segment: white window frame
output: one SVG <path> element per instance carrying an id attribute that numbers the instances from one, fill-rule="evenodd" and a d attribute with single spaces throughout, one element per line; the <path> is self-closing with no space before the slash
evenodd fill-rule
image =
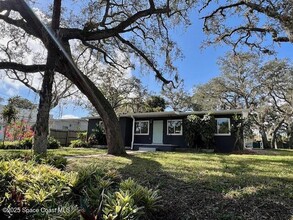
<path id="1" fill-rule="evenodd" d="M 183 134 L 183 120 L 181 119 L 169 119 L 171 120 L 167 120 L 167 135 L 174 136 L 178 136 Z M 172 133 L 173 134 L 169 133 L 169 131 L 168 126 L 170 121 L 180 121 L 181 123 L 181 129 L 180 133 Z M 175 130 L 173 131 L 175 132 Z"/>
<path id="2" fill-rule="evenodd" d="M 216 122 L 216 133 L 213 135 L 218 136 L 231 136 L 231 125 L 230 118 L 215 118 Z M 218 120 L 222 120 L 220 119 L 227 119 L 228 121 L 228 125 L 229 133 L 217 133 L 219 132 L 218 127 Z"/>
<path id="3" fill-rule="evenodd" d="M 150 124 L 149 120 L 137 120 L 136 122 L 135 120 L 135 125 L 134 134 L 137 135 L 149 135 L 150 128 Z M 142 123 L 143 122 L 147 122 L 148 127 L 147 125 L 148 131 L 147 133 L 136 133 L 136 123 Z"/>

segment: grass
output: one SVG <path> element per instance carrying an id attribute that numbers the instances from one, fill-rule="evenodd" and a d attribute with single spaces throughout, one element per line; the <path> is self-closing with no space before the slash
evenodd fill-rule
<path id="1" fill-rule="evenodd" d="M 56 149 L 48 149 L 48 153 L 51 154 L 63 156 L 79 156 L 90 155 L 94 155 L 99 154 L 106 153 L 106 150 L 102 150 L 95 148 L 70 148 L 62 147 L 64 148 Z M 25 153 L 29 153 L 33 151 L 31 150 L 26 150 L 22 149 L 22 150 L 17 149 L 13 150 L 15 149 L 6 150 L 0 149 L 0 155 L 3 154 L 10 154 L 22 152 Z"/>
<path id="2" fill-rule="evenodd" d="M 98 164 L 103 169 L 118 169 L 124 178 L 131 177 L 146 186 L 158 188 L 163 198 L 164 209 L 158 219 L 293 219 L 293 151 L 288 150 L 276 151 L 270 151 L 268 155 L 239 155 L 169 152 L 162 153 L 162 152 L 139 153 L 125 157 L 118 157 L 106 155 L 104 150 L 90 149 L 60 149 L 49 151 L 55 154 L 70 156 L 69 161 L 68 170 L 74 170 L 81 166 L 92 163 Z M 97 155 L 94 157 L 74 157 L 78 155 Z"/>

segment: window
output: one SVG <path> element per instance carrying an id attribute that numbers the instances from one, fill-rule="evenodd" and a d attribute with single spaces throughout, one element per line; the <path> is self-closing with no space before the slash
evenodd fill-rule
<path id="1" fill-rule="evenodd" d="M 217 124 L 217 130 L 216 135 L 230 135 L 230 119 L 228 118 L 216 118 Z"/>
<path id="2" fill-rule="evenodd" d="M 62 130 L 68 130 L 68 126 L 62 126 Z"/>
<path id="3" fill-rule="evenodd" d="M 168 120 L 167 123 L 167 135 L 182 135 L 182 120 L 180 119 L 176 119 L 178 120 Z"/>
<path id="4" fill-rule="evenodd" d="M 149 133 L 149 121 L 136 121 L 135 124 L 135 134 L 138 135 L 148 135 Z"/>

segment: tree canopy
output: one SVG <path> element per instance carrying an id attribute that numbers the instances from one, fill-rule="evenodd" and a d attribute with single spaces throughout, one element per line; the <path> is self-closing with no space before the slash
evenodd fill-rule
<path id="1" fill-rule="evenodd" d="M 221 71 L 221 76 L 211 79 L 208 83 L 195 87 L 193 99 L 194 103 L 201 103 L 201 107 L 205 110 L 236 109 L 241 108 L 250 109 L 249 116 L 254 126 L 259 130 L 263 140 L 264 147 L 272 149 L 275 145 L 277 136 L 281 133 L 287 133 L 290 140 L 293 138 L 290 130 L 293 122 L 293 114 L 292 110 L 293 102 L 292 96 L 293 72 L 293 65 L 286 60 L 277 60 L 264 62 L 260 62 L 260 57 L 254 54 L 248 53 L 241 53 L 235 54 L 231 53 L 224 57 L 219 59 Z M 268 142 L 268 137 L 271 137 L 271 143 Z"/>
<path id="2" fill-rule="evenodd" d="M 274 52 L 272 45 L 274 43 L 282 43 L 286 42 L 293 43 L 293 7 L 292 0 L 259 0 L 245 1 L 241 0 L 221 1 L 216 2 L 210 0 L 205 1 L 200 11 L 204 14 L 203 18 L 204 22 L 204 31 L 211 37 L 205 42 L 208 44 L 219 43 L 223 42 L 232 46 L 235 51 L 238 46 L 240 48 L 244 45 L 250 48 L 259 50 L 270 54 Z"/>
<path id="3" fill-rule="evenodd" d="M 31 109 L 36 108 L 36 105 L 34 104 L 29 100 L 20 96 L 14 96 L 8 99 L 8 103 L 16 108 L 25 109 Z"/>
<path id="4" fill-rule="evenodd" d="M 53 84 L 55 75 L 60 74 L 68 79 L 88 98 L 104 121 L 108 146 L 108 152 L 114 154 L 125 154 L 120 128 L 117 117 L 110 104 L 88 75 L 83 74 L 83 67 L 92 68 L 91 62 L 84 62 L 82 66 L 75 60 L 81 56 L 86 57 L 85 61 L 96 60 L 117 69 L 125 69 L 133 66 L 135 58 L 147 68 L 141 68 L 148 72 L 153 72 L 156 78 L 166 84 L 175 82 L 178 78 L 175 67 L 172 62 L 180 53 L 170 34 L 170 30 L 180 23 L 188 24 L 188 10 L 194 5 L 195 1 L 144 1 L 136 0 L 116 2 L 111 0 L 89 1 L 72 1 L 72 4 L 62 4 L 63 0 L 55 0 L 51 11 L 46 8 L 45 12 L 39 8 L 34 10 L 43 22 L 51 26 L 44 26 L 26 4 L 23 0 L 2 0 L 0 4 L 0 18 L 1 22 L 9 25 L 10 29 L 5 41 L 1 46 L 1 56 L 0 69 L 20 73 L 24 78 L 28 72 L 32 74 L 41 72 L 43 82 L 39 93 L 40 97 L 39 112 L 36 127 L 35 144 L 34 149 L 39 153 L 46 151 L 49 113 L 53 97 Z M 30 39 L 36 39 L 45 50 L 43 59 L 37 59 L 42 53 L 35 51 L 26 44 Z M 116 60 L 116 54 L 124 54 L 125 60 Z M 164 74 L 170 74 L 174 76 L 174 80 L 165 78 Z M 34 58 L 27 62 L 28 53 Z M 158 57 L 164 60 L 160 65 L 157 61 Z M 37 3 L 43 3 L 43 1 L 31 1 L 30 4 Z M 76 54 L 76 47 L 82 52 Z M 77 69 L 74 61 L 79 65 Z M 8 32 L 3 29 L 3 33 Z"/>

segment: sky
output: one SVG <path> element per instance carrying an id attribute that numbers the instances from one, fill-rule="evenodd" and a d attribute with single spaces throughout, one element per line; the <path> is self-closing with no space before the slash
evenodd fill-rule
<path id="1" fill-rule="evenodd" d="M 185 90 L 192 93 L 192 88 L 196 85 L 205 83 L 214 77 L 218 76 L 220 73 L 217 63 L 218 58 L 225 55 L 225 53 L 231 50 L 231 48 L 223 45 L 221 46 L 211 46 L 201 50 L 201 44 L 206 37 L 202 30 L 203 21 L 199 19 L 197 13 L 193 12 L 191 18 L 192 25 L 185 30 L 181 26 L 172 33 L 173 40 L 174 39 L 183 52 L 184 58 L 175 62 L 175 64 L 178 68 L 180 77 L 184 80 Z M 0 80 L 4 81 L 0 85 L 0 97 L 3 97 L 6 101 L 10 96 L 19 95 L 23 97 L 28 98 L 36 104 L 38 101 L 38 96 L 31 91 L 23 87 L 21 84 L 7 79 L 3 80 L 0 75 Z M 68 104 L 68 105 L 54 108 L 51 112 L 55 118 L 63 118 L 84 117 L 88 116 L 88 111 L 77 106 Z M 159 93 L 162 84 L 155 81 L 154 74 L 150 73 L 149 75 L 143 76 L 138 72 L 133 71 L 133 74 L 139 77 L 147 88 L 152 91 Z M 288 58 L 293 61 L 293 44 L 288 43 L 284 43 L 279 45 L 281 46 L 276 45 L 277 54 L 278 58 Z"/>

